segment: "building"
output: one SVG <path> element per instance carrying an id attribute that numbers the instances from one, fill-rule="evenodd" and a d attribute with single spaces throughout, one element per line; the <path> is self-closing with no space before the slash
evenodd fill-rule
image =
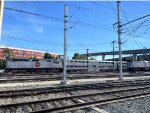
<path id="1" fill-rule="evenodd" d="M 38 59 L 43 59 L 43 57 L 45 53 L 46 52 L 33 50 L 25 49 L 18 48 L 8 47 L 0 46 L 0 58 L 2 59 L 6 59 L 7 56 L 8 58 L 8 53 L 10 55 L 10 58 L 23 59 L 35 58 Z M 50 54 L 54 57 L 58 57 L 58 55 L 54 53 L 48 53 Z M 11 52 L 9 53 L 7 52 Z"/>

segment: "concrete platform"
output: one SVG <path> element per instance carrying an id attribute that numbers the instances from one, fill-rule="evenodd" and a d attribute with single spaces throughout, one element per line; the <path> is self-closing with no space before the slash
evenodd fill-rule
<path id="1" fill-rule="evenodd" d="M 14 83 L 4 83 L 0 84 L 0 88 L 9 87 L 27 87 L 34 86 L 32 87 L 37 86 L 49 86 L 49 85 L 51 86 L 60 85 L 60 82 L 62 81 L 42 81 L 40 82 L 30 82 Z M 74 85 L 76 84 L 80 84 L 95 83 L 99 83 L 111 81 L 118 81 L 118 78 L 114 77 L 112 78 L 101 78 L 87 79 L 83 79 L 69 80 L 69 84 L 67 85 L 71 84 L 69 85 L 74 84 Z M 150 76 L 143 76 L 139 77 L 124 77 L 123 79 L 124 81 L 129 80 L 139 80 L 150 79 Z"/>

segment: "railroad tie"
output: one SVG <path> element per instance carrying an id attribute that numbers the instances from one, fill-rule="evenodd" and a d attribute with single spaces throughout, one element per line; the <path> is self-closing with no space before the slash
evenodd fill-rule
<path id="1" fill-rule="evenodd" d="M 92 106 L 91 108 L 96 111 L 100 113 L 109 113 L 107 112 L 106 111 L 95 106 Z M 76 101 L 82 103 L 87 103 L 81 99 L 77 98 L 79 99 L 76 99 Z M 70 95 L 69 92 L 68 95 Z"/>
<path id="2" fill-rule="evenodd" d="M 100 113 L 109 113 L 107 112 L 106 111 L 95 106 L 92 106 L 91 108 L 96 111 Z M 81 103 L 85 103 L 86 102 L 80 99 L 77 100 Z"/>
<path id="3" fill-rule="evenodd" d="M 16 113 L 16 108 L 12 107 L 10 109 L 10 113 Z"/>
<path id="4" fill-rule="evenodd" d="M 23 111 L 26 113 L 30 112 L 29 108 L 28 110 L 28 105 L 23 105 L 25 106 L 22 106 Z"/>
<path id="5" fill-rule="evenodd" d="M 32 104 L 30 105 L 33 111 L 37 111 L 39 106 L 38 104 Z"/>
<path id="6" fill-rule="evenodd" d="M 41 105 L 43 109 L 48 109 L 49 108 L 46 103 L 42 103 L 39 105 Z"/>

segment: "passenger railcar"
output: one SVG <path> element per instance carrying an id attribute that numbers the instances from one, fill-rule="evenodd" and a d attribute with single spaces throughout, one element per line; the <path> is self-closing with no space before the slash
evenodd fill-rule
<path id="1" fill-rule="evenodd" d="M 31 59 L 33 60 L 25 59 L 11 59 L 13 60 L 8 60 L 6 63 L 6 72 L 42 72 L 62 72 L 63 70 L 63 61 L 59 59 L 47 59 L 41 60 Z M 119 67 L 120 67 L 119 61 L 103 61 L 89 60 L 87 64 L 87 60 L 68 60 L 67 63 L 67 71 L 69 72 L 76 71 L 92 71 L 96 72 L 103 71 L 111 71 L 116 70 L 114 71 L 119 71 Z M 146 71 L 150 69 L 150 62 L 146 61 L 136 61 L 128 62 L 122 61 L 122 67 L 123 71 L 129 70 L 130 71 Z"/>
<path id="2" fill-rule="evenodd" d="M 148 71 L 150 67 L 150 66 L 148 61 L 131 61 L 127 63 L 128 70 L 131 71 Z"/>

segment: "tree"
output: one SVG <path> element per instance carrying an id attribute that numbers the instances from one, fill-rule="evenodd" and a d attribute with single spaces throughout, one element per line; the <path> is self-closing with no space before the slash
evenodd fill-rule
<path id="1" fill-rule="evenodd" d="M 4 57 L 7 59 L 9 59 L 13 57 L 12 50 L 11 50 L 8 48 L 7 47 L 4 51 Z"/>
<path id="2" fill-rule="evenodd" d="M 0 59 L 0 69 L 4 69 L 6 66 L 6 61 L 2 59 Z"/>
<path id="3" fill-rule="evenodd" d="M 50 54 L 46 52 L 44 55 L 44 59 L 53 59 L 54 57 Z"/>
<path id="4" fill-rule="evenodd" d="M 80 54 L 79 53 L 75 53 L 73 57 L 71 58 L 74 59 L 80 59 Z"/>
<path id="5" fill-rule="evenodd" d="M 85 55 L 80 55 L 79 53 L 75 53 L 73 57 L 71 58 L 74 59 L 83 60 L 87 60 L 87 56 Z M 95 60 L 94 57 L 92 57 L 88 60 Z"/>

